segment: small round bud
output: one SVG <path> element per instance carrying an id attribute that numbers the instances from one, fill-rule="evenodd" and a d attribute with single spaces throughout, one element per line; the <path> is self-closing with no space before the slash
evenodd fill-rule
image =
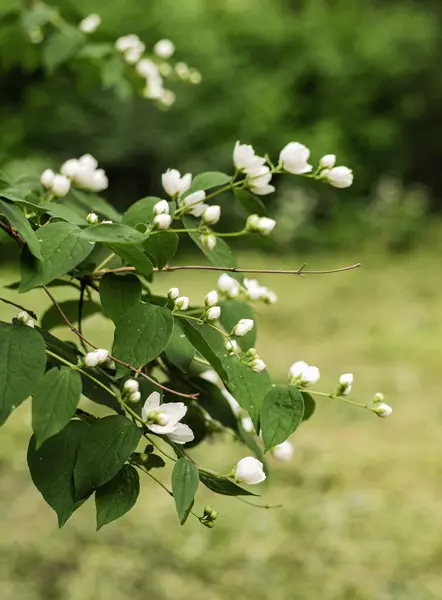
<path id="1" fill-rule="evenodd" d="M 219 514 L 217 511 L 213 510 L 212 509 L 210 516 L 211 520 L 214 521 L 218 518 Z"/>
<path id="2" fill-rule="evenodd" d="M 232 331 L 232 335 L 240 337 L 244 336 L 252 330 L 254 325 L 254 321 L 251 319 L 241 319 L 234 327 Z"/>
<path id="3" fill-rule="evenodd" d="M 204 516 L 208 516 L 212 514 L 213 508 L 209 505 L 207 505 L 204 509 Z"/>
<path id="4" fill-rule="evenodd" d="M 220 292 L 224 294 L 229 298 L 235 298 L 239 295 L 240 291 L 240 286 L 238 282 L 224 272 L 218 279 L 217 285 Z"/>
<path id="5" fill-rule="evenodd" d="M 164 214 L 169 214 L 169 205 L 167 201 L 168 200 L 161 200 L 154 205 L 153 211 L 155 215 Z"/>
<path id="6" fill-rule="evenodd" d="M 168 229 L 172 221 L 172 217 L 168 214 L 159 214 L 154 217 L 153 222 L 153 227 L 159 230 L 164 230 Z"/>
<path id="7" fill-rule="evenodd" d="M 246 225 L 246 229 L 247 231 L 256 232 L 258 229 L 260 221 L 260 217 L 256 214 L 252 214 L 247 218 Z"/>
<path id="8" fill-rule="evenodd" d="M 221 212 L 221 207 L 217 205 L 212 205 L 205 209 L 205 210 L 202 215 L 202 221 L 207 224 L 212 225 L 218 222 L 220 218 Z"/>
<path id="9" fill-rule="evenodd" d="M 267 365 L 265 363 L 262 359 L 256 358 L 250 363 L 250 365 L 253 371 L 259 373 L 265 370 Z"/>
<path id="10" fill-rule="evenodd" d="M 186 296 L 181 296 L 175 300 L 175 307 L 176 309 L 184 311 L 188 309 L 189 305 L 189 298 Z"/>
<path id="11" fill-rule="evenodd" d="M 61 167 L 60 172 L 67 177 L 71 179 L 75 178 L 79 170 L 80 166 L 79 160 L 75 159 L 68 159 Z"/>
<path id="12" fill-rule="evenodd" d="M 158 41 L 155 45 L 153 49 L 154 53 L 159 57 L 163 59 L 168 59 L 173 55 L 175 51 L 175 47 L 172 41 L 168 39 L 163 39 Z"/>
<path id="13" fill-rule="evenodd" d="M 258 357 L 258 353 L 256 349 L 254 348 L 249 348 L 246 353 L 246 357 L 247 356 L 254 359 Z"/>
<path id="14" fill-rule="evenodd" d="M 332 154 L 327 154 L 329 155 L 325 155 L 320 159 L 319 163 L 321 168 L 324 169 L 330 169 L 334 167 L 336 162 L 336 155 Z"/>
<path id="15" fill-rule="evenodd" d="M 315 366 L 309 366 L 306 362 L 302 361 L 298 361 L 291 365 L 289 372 L 289 380 L 291 384 L 305 386 L 316 383 L 320 378 L 320 373 L 319 369 Z"/>
<path id="16" fill-rule="evenodd" d="M 339 380 L 336 394 L 342 396 L 347 395 L 351 392 L 353 380 L 353 374 L 349 373 L 345 373 L 339 377 Z"/>
<path id="17" fill-rule="evenodd" d="M 259 220 L 257 228 L 257 232 L 265 236 L 269 235 L 273 230 L 276 224 L 276 221 L 272 219 L 265 217 L 263 217 L 259 219 Z"/>
<path id="18" fill-rule="evenodd" d="M 86 220 L 88 224 L 93 225 L 98 223 L 99 219 L 98 215 L 92 212 L 87 215 Z"/>
<path id="19" fill-rule="evenodd" d="M 58 174 L 54 176 L 52 184 L 51 189 L 53 193 L 56 197 L 63 197 L 69 192 L 71 184 L 70 179 L 63 175 Z"/>
<path id="20" fill-rule="evenodd" d="M 205 315 L 205 319 L 208 321 L 215 321 L 220 318 L 221 312 L 221 308 L 218 306 L 212 306 L 206 311 Z"/>
<path id="21" fill-rule="evenodd" d="M 333 186 L 339 188 L 346 188 L 351 186 L 353 182 L 354 178 L 352 170 L 344 166 L 338 166 L 340 167 L 335 167 L 330 170 L 327 175 L 327 181 Z"/>
<path id="22" fill-rule="evenodd" d="M 29 328 L 33 328 L 35 327 L 35 323 L 33 319 L 31 318 L 26 322 L 26 326 L 31 327 Z"/>
<path id="23" fill-rule="evenodd" d="M 83 33 L 88 34 L 92 34 L 97 30 L 101 23 L 101 17 L 97 14 L 94 13 L 89 15 L 82 20 L 79 25 L 79 30 Z"/>
<path id="24" fill-rule="evenodd" d="M 217 241 L 217 239 L 215 235 L 211 234 L 202 234 L 199 239 L 201 245 L 209 251 L 211 251 L 215 248 Z"/>
<path id="25" fill-rule="evenodd" d="M 98 362 L 98 357 L 96 352 L 94 351 L 95 352 L 90 352 L 86 354 L 84 358 L 84 362 L 85 366 L 92 368 L 97 366 L 99 361 Z"/>
<path id="26" fill-rule="evenodd" d="M 213 290 L 208 293 L 205 298 L 205 305 L 208 307 L 216 306 L 219 300 L 218 294 L 216 290 Z"/>
<path id="27" fill-rule="evenodd" d="M 141 398 L 141 393 L 138 391 L 136 391 L 129 394 L 128 399 L 129 402 L 135 404 L 139 402 Z"/>
<path id="28" fill-rule="evenodd" d="M 211 528 L 215 527 L 215 522 L 211 520 L 207 520 L 209 521 L 204 521 L 203 523 L 206 527 Z"/>
<path id="29" fill-rule="evenodd" d="M 137 380 L 133 379 L 130 379 L 126 380 L 123 386 L 123 391 L 129 393 L 133 393 L 139 391 L 139 384 Z"/>
<path id="30" fill-rule="evenodd" d="M 104 363 L 108 360 L 109 354 L 109 352 L 105 349 L 97 349 L 95 352 L 97 356 L 98 360 L 98 364 L 100 364 Z"/>
<path id="31" fill-rule="evenodd" d="M 175 66 L 175 70 L 178 76 L 182 79 L 186 79 L 189 75 L 189 69 L 188 65 L 184 62 L 178 62 Z"/>
<path id="32" fill-rule="evenodd" d="M 54 182 L 55 174 L 51 169 L 47 169 L 41 174 L 40 179 L 40 181 L 42 185 L 46 188 L 52 188 L 53 182 Z"/>
<path id="33" fill-rule="evenodd" d="M 17 314 L 16 319 L 26 325 L 31 318 L 29 314 L 25 311 L 21 311 Z"/>
<path id="34" fill-rule="evenodd" d="M 281 462 L 286 462 L 290 461 L 293 456 L 294 452 L 294 447 L 290 441 L 286 440 L 272 449 L 272 454 L 276 460 L 283 461 Z"/>
<path id="35" fill-rule="evenodd" d="M 168 298 L 172 300 L 176 300 L 179 296 L 179 288 L 175 287 L 171 288 L 170 288 L 167 295 L 168 295 Z"/>
<path id="36" fill-rule="evenodd" d="M 226 350 L 229 355 L 232 354 L 237 354 L 239 351 L 239 346 L 236 340 L 226 340 L 224 344 Z"/>
<path id="37" fill-rule="evenodd" d="M 377 392 L 374 397 L 373 402 L 376 403 L 383 402 L 384 400 L 384 394 Z"/>
<path id="38" fill-rule="evenodd" d="M 385 403 L 380 403 L 376 404 L 371 410 L 376 413 L 379 417 L 385 418 L 391 415 L 393 410 L 391 406 Z"/>

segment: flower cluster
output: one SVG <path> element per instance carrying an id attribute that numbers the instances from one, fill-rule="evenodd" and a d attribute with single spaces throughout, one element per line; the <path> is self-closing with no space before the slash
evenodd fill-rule
<path id="1" fill-rule="evenodd" d="M 260 357 L 258 353 L 255 348 L 250 348 L 246 353 L 247 360 L 247 364 L 251 367 L 252 370 L 258 373 L 263 371 L 266 369 L 266 365 L 264 361 Z"/>
<path id="2" fill-rule="evenodd" d="M 50 169 L 46 169 L 42 174 L 40 178 L 41 183 L 46 189 L 50 190 L 55 197 L 64 197 L 69 191 L 71 186 L 81 189 L 98 192 L 105 190 L 108 186 L 108 179 L 104 170 L 98 168 L 98 163 L 96 159 L 88 153 L 78 158 L 69 159 L 60 167 L 60 173 L 56 174 Z"/>
<path id="3" fill-rule="evenodd" d="M 218 279 L 217 285 L 220 293 L 227 298 L 231 299 L 238 298 L 241 294 L 246 300 L 257 301 L 261 300 L 268 304 L 273 304 L 277 302 L 277 295 L 273 291 L 262 285 L 255 279 L 244 278 L 243 283 L 243 289 L 240 285 L 239 282 L 234 279 L 224 272 Z"/>
<path id="4" fill-rule="evenodd" d="M 139 402 L 141 398 L 141 394 L 139 390 L 139 385 L 137 380 L 133 379 L 127 379 L 123 385 L 123 392 L 122 394 L 123 400 L 127 401 L 131 403 L 135 403 Z"/>
<path id="5" fill-rule="evenodd" d="M 265 165 L 266 158 L 256 155 L 254 148 L 251 145 L 243 144 L 237 141 L 234 148 L 233 155 L 233 161 L 235 166 L 238 171 L 246 175 L 246 185 L 251 191 L 257 195 L 266 195 L 275 191 L 274 185 L 270 185 L 272 174 L 269 167 Z"/>
<path id="6" fill-rule="evenodd" d="M 162 230 L 168 229 L 172 221 L 172 217 L 169 213 L 170 209 L 168 202 L 165 200 L 161 200 L 154 205 L 153 212 L 154 213 L 153 226 L 155 229 Z"/>
<path id="7" fill-rule="evenodd" d="M 168 298 L 174 301 L 174 310 L 179 310 L 184 311 L 188 309 L 190 302 L 189 297 L 185 296 L 180 296 L 179 288 L 175 287 L 168 290 Z"/>
<path id="8" fill-rule="evenodd" d="M 109 352 L 105 349 L 97 349 L 93 351 L 86 354 L 83 360 L 84 366 L 92 368 L 107 362 L 109 357 Z"/>
<path id="9" fill-rule="evenodd" d="M 252 214 L 247 218 L 246 225 L 246 231 L 253 233 L 258 233 L 261 235 L 266 236 L 270 234 L 273 230 L 276 224 L 276 221 L 270 218 L 266 217 L 260 217 L 256 214 Z"/>
<path id="10" fill-rule="evenodd" d="M 149 430 L 158 435 L 167 435 L 172 442 L 179 444 L 184 444 L 193 440 L 195 436 L 189 426 L 180 422 L 182 418 L 186 415 L 187 409 L 184 403 L 180 402 L 177 403 L 173 402 L 160 404 L 161 398 L 159 392 L 152 392 L 145 401 L 141 415 L 143 420 Z"/>
<path id="11" fill-rule="evenodd" d="M 290 366 L 289 373 L 289 382 L 292 384 L 301 386 L 305 387 L 318 382 L 320 378 L 320 373 L 319 369 L 315 366 L 309 366 L 306 362 L 302 361 L 297 361 Z"/>
<path id="12" fill-rule="evenodd" d="M 218 320 L 221 314 L 221 307 L 217 306 L 219 299 L 217 291 L 213 290 L 206 295 L 205 299 L 205 303 L 206 309 L 203 318 L 207 321 L 214 321 Z"/>

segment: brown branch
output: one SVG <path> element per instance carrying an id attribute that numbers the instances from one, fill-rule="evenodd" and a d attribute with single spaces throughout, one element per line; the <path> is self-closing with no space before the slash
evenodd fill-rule
<path id="1" fill-rule="evenodd" d="M 0 220 L 0 228 L 4 230 L 7 234 L 15 240 L 19 246 L 24 246 L 26 243 L 24 239 L 11 225 Z"/>
<path id="2" fill-rule="evenodd" d="M 161 389 L 169 393 L 186 398 L 192 399 L 196 399 L 199 394 L 188 394 L 174 390 L 165 386 L 139 369 L 137 369 L 131 365 L 109 354 L 109 359 L 110 359 L 146 379 Z M 96 350 L 98 348 L 87 340 L 77 328 L 75 328 L 58 303 L 47 286 L 43 286 L 44 290 L 53 303 L 62 318 L 71 331 L 83 341 L 87 345 Z"/>

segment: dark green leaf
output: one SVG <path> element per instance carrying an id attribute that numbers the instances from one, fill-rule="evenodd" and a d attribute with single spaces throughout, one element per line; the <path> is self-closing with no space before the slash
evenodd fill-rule
<path id="1" fill-rule="evenodd" d="M 248 447 L 259 461 L 263 463 L 265 473 L 269 472 L 268 471 L 267 462 L 264 455 L 262 448 L 258 441 L 258 438 L 254 435 L 245 431 L 242 426 L 240 426 L 238 436 L 241 441 Z"/>
<path id="2" fill-rule="evenodd" d="M 165 351 L 166 358 L 174 365 L 179 368 L 182 372 L 186 373 L 193 359 L 195 353 L 192 345 L 188 340 L 180 326 L 178 319 L 175 319 L 173 332 Z"/>
<path id="3" fill-rule="evenodd" d="M 100 279 L 100 298 L 104 313 L 116 324 L 123 314 L 130 308 L 139 304 L 141 300 L 142 288 L 140 280 L 134 275 L 119 276 L 113 273 L 109 273 Z"/>
<path id="4" fill-rule="evenodd" d="M 122 317 L 116 326 L 113 350 L 113 355 L 136 368 L 143 366 L 161 354 L 167 346 L 173 330 L 173 317 L 169 309 L 149 304 L 140 304 L 129 309 Z M 117 377 L 124 374 L 125 368 L 118 364 Z"/>
<path id="5" fill-rule="evenodd" d="M 94 247 L 93 243 L 85 239 L 80 238 L 81 231 L 76 225 L 65 222 L 57 222 L 48 224 L 38 230 L 37 235 L 41 245 L 42 261 L 35 261 L 24 248 L 22 255 L 22 277 L 19 292 L 26 292 L 35 287 L 44 285 L 66 274 L 84 260 L 90 253 Z"/>
<path id="6" fill-rule="evenodd" d="M 184 317 L 178 317 L 182 329 L 188 340 L 194 347 L 210 364 L 222 379 L 225 379 L 227 376 L 220 358 L 223 346 L 222 336 L 205 325 L 201 325 L 195 322 L 189 320 Z M 219 339 L 216 345 L 212 342 L 214 337 L 212 332 L 218 335 Z"/>
<path id="7" fill-rule="evenodd" d="M 234 192 L 236 197 L 242 206 L 248 214 L 257 214 L 260 216 L 265 216 L 266 214 L 265 208 L 263 203 L 260 198 L 259 198 L 250 192 L 244 189 L 235 188 Z"/>
<path id="8" fill-rule="evenodd" d="M 283 442 L 293 433 L 302 421 L 304 410 L 304 404 L 302 395 L 296 386 L 283 386 L 279 385 L 271 388 L 266 395 L 261 410 L 261 417 L 262 435 L 266 451 Z"/>
<path id="9" fill-rule="evenodd" d="M 180 458 L 175 464 L 172 474 L 172 487 L 176 508 L 181 526 L 185 523 L 194 501 L 194 499 L 199 483 L 198 469 L 195 464 L 186 458 Z"/>
<path id="10" fill-rule="evenodd" d="M 41 324 L 41 328 L 48 330 L 58 326 L 65 325 L 60 313 L 55 305 L 51 305 L 42 318 Z M 69 319 L 72 324 L 78 323 L 79 311 L 79 300 L 68 300 L 58 304 Z M 101 311 L 100 305 L 92 301 L 85 300 L 83 306 L 82 315 L 82 319 L 85 319 Z"/>
<path id="11" fill-rule="evenodd" d="M 206 190 L 215 187 L 228 184 L 231 180 L 230 176 L 221 172 L 205 172 L 198 175 L 194 178 L 190 187 L 186 195 L 190 195 L 189 194 L 199 190 Z"/>
<path id="12" fill-rule="evenodd" d="M 133 203 L 123 216 L 123 223 L 134 228 L 139 224 L 148 225 L 152 223 L 154 216 L 153 209 L 155 204 L 162 199 L 158 197 L 145 197 Z"/>
<path id="13" fill-rule="evenodd" d="M 120 222 L 122 218 L 121 214 L 110 204 L 102 197 L 92 193 L 75 190 L 71 190 L 71 192 L 74 197 L 81 205 L 87 209 L 88 213 L 92 211 L 92 210 L 102 216 L 115 222 Z"/>
<path id="14" fill-rule="evenodd" d="M 62 64 L 69 60 L 80 48 L 85 40 L 84 35 L 76 28 L 65 24 L 62 31 L 58 30 L 54 31 L 50 37 L 45 42 L 43 46 L 42 58 L 47 70 L 52 73 Z"/>
<path id="15" fill-rule="evenodd" d="M 191 383 L 199 393 L 198 400 L 199 405 L 215 420 L 234 431 L 239 432 L 238 420 L 231 407 L 228 401 L 216 385 L 202 378 L 192 378 Z"/>
<path id="16" fill-rule="evenodd" d="M 118 223 L 108 223 L 106 224 L 99 224 L 87 227 L 81 231 L 80 238 L 95 242 L 121 244 L 141 244 L 145 239 L 145 235 L 136 230 L 131 227 Z"/>
<path id="17" fill-rule="evenodd" d="M 48 440 L 37 450 L 35 436 L 31 437 L 27 457 L 30 474 L 35 485 L 49 505 L 57 514 L 59 527 L 63 526 L 76 509 L 83 503 L 84 499 L 76 502 L 74 495 L 73 473 L 81 440 L 88 430 L 90 426 L 81 421 L 74 420 L 70 422 L 60 433 Z"/>
<path id="18" fill-rule="evenodd" d="M 124 465 L 120 471 L 105 485 L 97 489 L 95 496 L 97 527 L 97 531 L 107 524 L 125 515 L 135 504 L 139 494 L 140 486 L 138 473 L 134 467 L 130 465 Z"/>
<path id="19" fill-rule="evenodd" d="M 135 451 L 143 431 L 123 415 L 112 415 L 97 420 L 90 425 L 86 433 L 82 438 L 74 471 L 74 477 L 76 497 L 81 498 L 91 493 L 112 479 L 118 472 L 134 450 Z"/>
<path id="20" fill-rule="evenodd" d="M 40 245 L 36 235 L 28 220 L 18 206 L 4 201 L 0 200 L 0 212 L 5 216 L 9 223 L 23 238 L 26 242 L 31 253 L 38 259 L 42 259 Z"/>
<path id="21" fill-rule="evenodd" d="M 45 346 L 42 338 L 37 331 L 27 326 L 18 323 L 14 325 L 0 322 L 0 426 L 6 421 L 11 412 L 21 404 L 34 390 L 44 373 L 46 364 L 46 357 Z"/>
<path id="22" fill-rule="evenodd" d="M 79 225 L 86 225 L 86 217 L 88 213 L 84 210 L 82 214 L 71 208 L 63 204 L 53 201 L 49 202 L 41 201 L 36 207 L 52 216 L 57 217 L 74 224 Z"/>
<path id="23" fill-rule="evenodd" d="M 158 455 L 151 453 L 148 456 L 147 460 L 143 463 L 144 467 L 148 470 L 150 470 L 154 468 L 162 468 L 166 466 L 166 464 L 163 458 Z"/>
<path id="24" fill-rule="evenodd" d="M 164 232 L 154 233 L 150 235 L 143 245 L 144 249 L 151 258 L 154 265 L 161 269 L 171 261 L 177 250 L 179 241 L 179 237 L 176 233 L 168 231 L 162 231 Z"/>
<path id="25" fill-rule="evenodd" d="M 122 258 L 125 263 L 131 266 L 135 267 L 136 271 L 145 276 L 148 277 L 152 274 L 153 269 L 153 265 L 141 246 L 133 245 L 107 244 L 110 250 Z"/>
<path id="26" fill-rule="evenodd" d="M 303 398 L 304 404 L 304 410 L 303 419 L 301 420 L 305 421 L 309 419 L 314 414 L 316 407 L 316 403 L 312 396 L 309 393 L 305 392 L 301 392 Z"/>
<path id="27" fill-rule="evenodd" d="M 199 470 L 199 478 L 202 483 L 213 492 L 223 495 L 232 496 L 238 496 L 242 495 L 249 496 L 259 496 L 239 486 L 229 479 L 211 474 L 203 470 Z"/>
<path id="28" fill-rule="evenodd" d="M 222 325 L 227 332 L 231 332 L 233 328 L 240 320 L 245 318 L 255 320 L 255 317 L 253 308 L 245 302 L 236 300 L 225 300 L 220 303 L 221 311 L 220 321 Z M 238 342 L 241 348 L 245 351 L 254 346 L 256 342 L 257 330 L 255 321 L 255 325 L 251 331 L 244 336 L 238 338 Z"/>
<path id="29" fill-rule="evenodd" d="M 37 449 L 48 439 L 62 430 L 74 415 L 81 396 L 82 384 L 79 372 L 66 367 L 56 368 L 49 369 L 39 382 L 33 394 L 32 409 L 32 425 L 35 435 Z"/>

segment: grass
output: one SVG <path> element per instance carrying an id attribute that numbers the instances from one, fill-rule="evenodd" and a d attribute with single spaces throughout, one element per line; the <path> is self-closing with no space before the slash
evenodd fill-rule
<path id="1" fill-rule="evenodd" d="M 141 496 L 134 510 L 122 520 L 95 533 L 92 501 L 80 509 L 60 532 L 55 517 L 33 486 L 26 469 L 26 441 L 30 433 L 29 402 L 17 410 L 0 433 L 0 599 L 7 600 L 220 600 L 248 596 L 256 600 L 439 600 L 442 596 L 442 536 L 440 436 L 442 413 L 440 402 L 440 342 L 442 335 L 438 257 L 425 253 L 390 258 L 372 255 L 315 257 L 309 260 L 310 268 L 331 268 L 362 259 L 364 267 L 354 272 L 305 278 L 262 277 L 281 297 L 274 307 L 258 307 L 259 348 L 272 372 L 283 381 L 289 364 L 301 358 L 321 368 L 320 391 L 332 388 L 341 372 L 355 373 L 354 398 L 366 401 L 377 391 L 384 392 L 395 413 L 387 420 L 335 401 L 319 398 L 316 415 L 293 436 L 296 452 L 291 464 L 274 463 L 268 485 L 262 485 L 263 503 L 283 503 L 282 509 L 262 510 L 200 490 L 197 505 L 199 511 L 208 502 L 222 513 L 215 529 L 209 531 L 193 519 L 182 529 L 178 524 L 170 497 L 150 480 L 143 480 Z M 213 273 L 183 273 L 158 277 L 158 290 L 178 284 L 183 293 L 202 298 L 217 280 Z M 205 463 L 227 471 L 244 452 L 239 446 L 220 442 L 195 453 Z M 241 265 L 280 267 L 299 266 L 305 257 L 283 260 L 254 254 L 241 256 Z M 105 321 L 92 316 L 84 325 L 89 338 L 107 345 L 113 334 Z M 38 291 L 21 300 L 41 313 L 44 300 Z M 2 319 L 8 320 L 17 311 L 1 304 Z M 57 289 L 57 297 L 66 297 L 66 291 Z M 167 483 L 168 473 L 160 474 Z"/>

